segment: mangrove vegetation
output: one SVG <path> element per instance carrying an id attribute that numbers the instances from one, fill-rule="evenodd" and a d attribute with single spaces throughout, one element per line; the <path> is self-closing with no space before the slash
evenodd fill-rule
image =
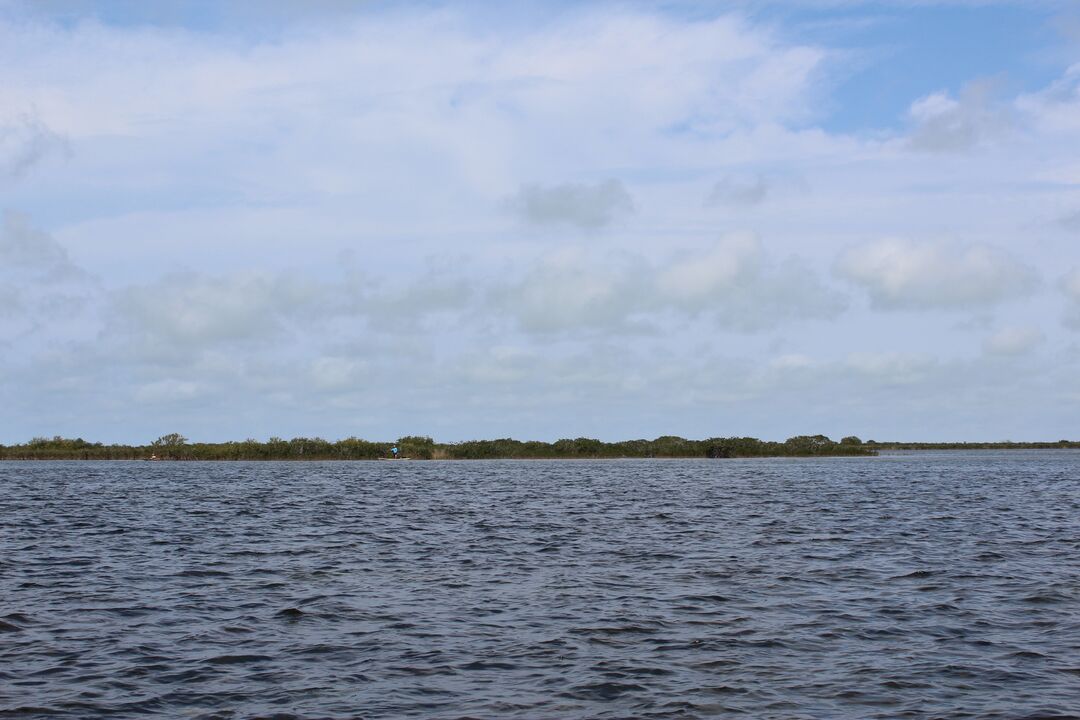
<path id="1" fill-rule="evenodd" d="M 0 459 L 21 460 L 79 459 L 86 460 L 374 460 L 392 457 L 391 449 L 396 446 L 401 457 L 416 459 L 600 459 L 633 458 L 718 458 L 844 456 L 874 455 L 875 449 L 852 437 L 836 442 L 822 435 L 792 437 L 783 442 L 767 441 L 746 437 L 713 438 L 702 440 L 692 440 L 674 436 L 616 442 L 605 442 L 589 438 L 563 439 L 552 442 L 515 440 L 510 438 L 449 443 L 439 443 L 426 436 L 407 436 L 392 442 L 374 442 L 352 437 L 336 441 L 302 437 L 287 440 L 274 437 L 264 442 L 252 439 L 217 443 L 191 442 L 181 434 L 171 433 L 144 445 L 105 444 L 76 438 L 35 438 L 24 444 L 0 446 Z"/>
<path id="2" fill-rule="evenodd" d="M 925 443 L 864 441 L 854 435 L 835 441 L 823 435 L 796 436 L 780 442 L 747 437 L 722 437 L 694 440 L 673 436 L 612 442 L 588 438 L 563 439 L 552 442 L 501 439 L 440 443 L 427 436 L 407 436 L 392 442 L 369 441 L 353 437 L 332 441 L 319 438 L 298 437 L 287 440 L 275 437 L 264 442 L 253 439 L 215 443 L 191 442 L 181 434 L 171 433 L 144 445 L 106 444 L 75 438 L 35 438 L 26 443 L 8 446 L 0 445 L 0 460 L 226 460 L 245 461 L 270 460 L 374 460 L 391 458 L 394 446 L 403 458 L 447 460 L 506 459 L 730 458 L 842 456 L 865 456 L 897 450 L 1080 449 L 1080 442 L 1065 440 L 1051 442 Z"/>

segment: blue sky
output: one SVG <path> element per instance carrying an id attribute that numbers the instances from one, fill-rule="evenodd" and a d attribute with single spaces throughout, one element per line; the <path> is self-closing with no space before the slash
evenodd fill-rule
<path id="1" fill-rule="evenodd" d="M 0 443 L 59 433 L 109 441 L 144 441 L 175 430 L 196 439 L 313 435 L 388 438 L 416 432 L 448 441 L 507 435 L 534 438 L 829 434 L 879 439 L 983 440 L 1080 438 L 1080 159 L 1068 149 L 1080 147 L 1080 12 L 1065 2 L 541 3 L 75 3 L 0 3 L 0 412 Z"/>
<path id="2" fill-rule="evenodd" d="M 1004 94 L 1038 90 L 1056 78 L 1069 55 L 1069 42 L 1064 33 L 1067 16 L 1053 6 L 1017 3 L 992 5 L 927 5 L 905 8 L 900 5 L 850 6 L 828 12 L 805 12 L 783 18 L 794 27 L 793 37 L 849 49 L 853 57 L 850 74 L 834 88 L 829 106 L 832 111 L 822 125 L 835 132 L 874 131 L 898 125 L 912 99 L 945 89 L 956 94 L 974 78 L 993 78 Z"/>

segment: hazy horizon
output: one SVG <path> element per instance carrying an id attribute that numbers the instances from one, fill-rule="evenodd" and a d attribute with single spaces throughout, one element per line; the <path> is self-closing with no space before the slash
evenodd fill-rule
<path id="1" fill-rule="evenodd" d="M 262 3 L 0 2 L 0 444 L 56 435 L 136 445 L 175 431 L 197 441 L 308 437 L 381 439 L 426 434 L 442 442 L 507 437 L 527 440 L 750 436 L 773 440 L 811 434 L 891 441 L 1048 441 L 1080 439 L 1080 159 L 1067 148 L 1080 148 L 1080 10 L 1068 2 L 836 2 L 594 3 Z"/>

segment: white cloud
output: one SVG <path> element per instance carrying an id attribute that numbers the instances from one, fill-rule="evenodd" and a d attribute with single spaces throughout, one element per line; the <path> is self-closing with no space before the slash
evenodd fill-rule
<path id="1" fill-rule="evenodd" d="M 317 313 L 321 298 L 318 287 L 304 279 L 258 272 L 251 272 L 234 276 L 216 277 L 187 273 L 172 274 L 153 284 L 125 288 L 114 296 L 114 311 L 119 322 L 149 346 L 201 350 L 216 343 L 242 340 L 265 341 L 277 336 L 286 322 Z"/>
<path id="2" fill-rule="evenodd" d="M 967 309 L 992 305 L 1026 295 L 1038 285 L 1038 276 L 1035 271 L 1007 252 L 991 246 L 978 244 L 963 245 L 894 239 L 883 239 L 852 247 L 840 254 L 835 265 L 835 273 L 867 291 L 874 307 L 889 310 Z"/>
<path id="3" fill-rule="evenodd" d="M 639 261 L 622 258 L 598 258 L 579 248 L 564 248 L 551 253 L 542 259 L 519 281 L 496 291 L 493 297 L 494 302 L 509 311 L 525 331 L 542 333 L 583 328 L 615 330 L 626 328 L 631 315 L 645 309 L 647 300 L 639 290 L 646 274 Z"/>
<path id="4" fill-rule="evenodd" d="M 641 330 L 674 320 L 680 324 L 700 316 L 719 328 L 741 332 L 756 332 L 796 320 L 833 318 L 847 306 L 842 296 L 823 285 L 811 268 L 793 257 L 778 263 L 766 254 L 758 237 L 748 234 L 736 234 L 724 237 L 710 246 L 684 249 L 666 262 L 652 263 L 633 255 L 603 256 L 577 248 L 560 250 L 543 259 L 520 283 L 504 288 L 499 297 L 527 331 L 550 332 L 581 328 L 605 329 L 609 331 Z"/>
<path id="5" fill-rule="evenodd" d="M 788 257 L 779 262 L 770 257 L 757 237 L 749 234 L 735 234 L 723 238 L 710 248 L 686 251 L 659 270 L 656 285 L 661 303 L 695 314 L 700 313 L 712 318 L 721 327 L 747 333 L 780 326 L 791 321 L 834 318 L 846 308 L 846 298 L 823 284 L 811 267 L 798 258 Z"/>
<path id="6" fill-rule="evenodd" d="M 1068 68 L 1062 77 L 1041 91 L 1020 96 L 1015 103 L 1018 110 L 1024 114 L 1030 124 L 1042 134 L 1051 135 L 1080 131 L 1080 62 Z"/>
<path id="7" fill-rule="evenodd" d="M 990 355 L 1009 356 L 1019 355 L 1029 352 L 1045 340 L 1045 335 L 1038 327 L 1027 325 L 1010 325 L 999 329 L 985 340 L 983 346 L 985 352 Z"/>
<path id="8" fill-rule="evenodd" d="M 595 132 L 598 119 L 613 137 L 623 139 L 645 127 L 660 129 L 676 127 L 699 132 L 723 132 L 765 119 L 802 117 L 806 108 L 797 101 L 808 88 L 809 78 L 824 58 L 823 50 L 802 46 L 781 46 L 768 34 L 750 28 L 735 15 L 698 22 L 683 22 L 654 15 L 626 13 L 595 13 L 582 16 L 580 20 L 534 36 L 507 52 L 496 66 L 501 77 L 532 78 L 526 93 L 517 96 L 525 108 L 552 120 L 553 128 L 566 127 L 556 118 L 572 119 Z"/>
<path id="9" fill-rule="evenodd" d="M 440 331 L 449 332 L 456 326 L 453 320 L 465 312 L 473 292 L 461 274 L 432 272 L 407 281 L 377 281 L 374 275 L 359 273 L 346 262 L 338 273 L 321 276 L 304 270 L 275 271 L 255 270 L 219 275 L 207 275 L 193 272 L 171 273 L 149 283 L 122 287 L 112 292 L 103 336 L 147 361 L 163 363 L 168 367 L 216 352 L 228 352 L 242 356 L 250 352 L 267 352 L 274 357 L 319 353 L 325 346 L 348 344 L 361 336 L 370 338 L 380 334 L 421 337 L 430 331 L 424 321 L 436 317 Z M 323 360 L 312 360 L 311 379 L 319 387 L 332 385 L 343 374 L 344 362 L 332 354 Z"/>
<path id="10" fill-rule="evenodd" d="M 222 148 L 249 161 L 228 171 L 230 177 L 281 190 L 295 189 L 295 180 L 334 179 L 354 186 L 380 182 L 395 185 L 427 176 L 438 186 L 447 171 L 488 189 L 524 180 L 514 169 L 529 166 L 545 179 L 558 168 L 624 164 L 628 147 L 636 148 L 639 162 L 687 144 L 681 133 L 724 134 L 761 123 L 805 118 L 812 78 L 826 56 L 821 48 L 785 44 L 772 34 L 733 15 L 692 22 L 652 13 L 598 9 L 565 14 L 552 24 L 506 33 L 477 32 L 458 12 L 421 10 L 381 13 L 346 19 L 331 29 L 290 34 L 267 42 L 231 42 L 212 35 L 134 27 L 114 28 L 86 22 L 68 26 L 36 24 L 0 25 L 0 79 L 11 102 L 35 108 L 47 125 L 76 144 L 106 136 L 153 141 L 155 153 L 167 154 L 175 167 L 191 166 L 193 149 Z M 287 159 L 295 171 L 288 179 L 259 172 L 260 167 Z M 224 144 L 232 137 L 245 138 L 243 143 Z"/>
<path id="11" fill-rule="evenodd" d="M 740 234 L 724 238 L 706 251 L 688 251 L 661 271 L 657 280 L 657 286 L 662 294 L 673 301 L 695 310 L 700 310 L 723 295 L 750 279 L 759 276 L 764 258 L 760 240 L 754 235 Z"/>

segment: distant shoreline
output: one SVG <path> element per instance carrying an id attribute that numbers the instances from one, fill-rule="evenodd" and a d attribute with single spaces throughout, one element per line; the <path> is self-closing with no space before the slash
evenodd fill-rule
<path id="1" fill-rule="evenodd" d="M 719 437 L 697 440 L 671 436 L 606 443 L 592 438 L 565 439 L 551 442 L 504 439 L 441 443 L 425 436 L 406 436 L 394 442 L 372 442 L 353 437 L 335 441 L 313 438 L 230 441 L 218 443 L 194 443 L 174 432 L 145 445 L 104 444 L 59 437 L 34 439 L 24 444 L 0 447 L 0 460 L 228 461 L 382 461 L 397 462 L 429 460 L 605 460 L 628 459 L 718 459 L 836 457 L 868 457 L 890 452 L 939 451 L 1080 449 L 1080 441 L 1032 442 L 946 443 L 878 442 L 851 436 L 835 441 L 823 435 L 796 436 L 780 442 L 747 437 Z"/>
<path id="2" fill-rule="evenodd" d="M 1080 447 L 1035 447 L 1031 448 L 1011 447 L 998 448 L 979 447 L 975 448 L 931 448 L 894 450 L 886 449 L 872 454 L 850 455 L 750 456 L 723 458 L 706 458 L 695 456 L 646 457 L 505 457 L 477 458 L 401 458 L 396 460 L 389 458 L 264 458 L 260 459 L 190 458 L 160 458 L 156 460 L 142 457 L 116 458 L 72 457 L 0 457 L 0 463 L 76 462 L 119 463 L 257 463 L 379 463 L 385 461 L 395 465 L 405 462 L 425 464 L 440 463 L 521 462 L 555 462 L 564 463 L 645 461 L 650 462 L 734 460 L 750 461 L 763 460 L 782 460 L 799 461 L 819 459 L 827 460 L 882 459 L 902 456 L 907 454 L 977 452 L 1042 452 L 1063 451 L 1080 452 Z"/>

